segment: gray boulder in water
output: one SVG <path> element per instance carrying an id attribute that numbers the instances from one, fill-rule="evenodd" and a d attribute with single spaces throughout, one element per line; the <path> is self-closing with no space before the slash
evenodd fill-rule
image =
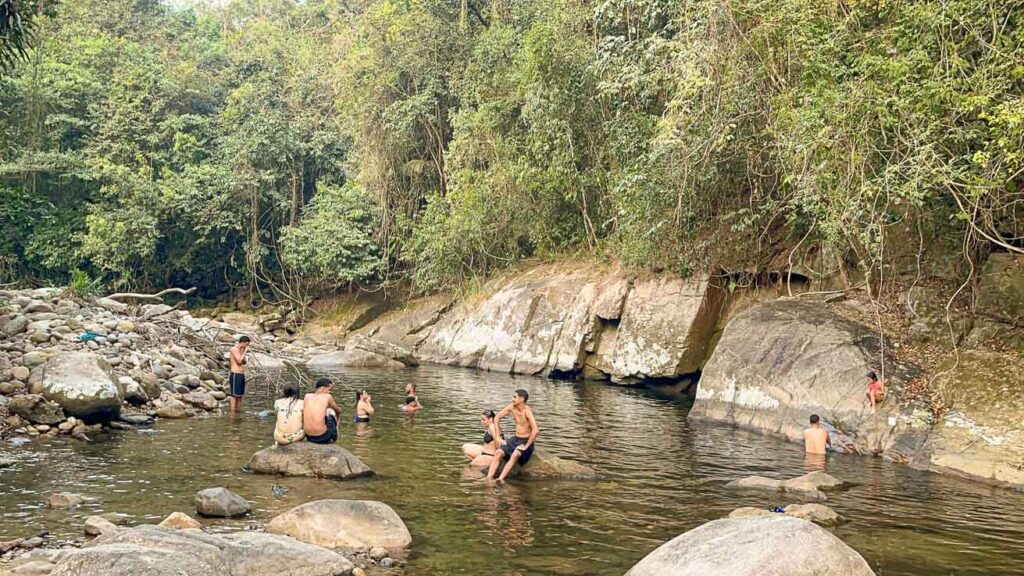
<path id="1" fill-rule="evenodd" d="M 32 392 L 43 396 L 61 406 L 66 415 L 77 417 L 88 422 L 116 420 L 120 413 L 122 399 L 121 392 L 113 377 L 111 368 L 105 359 L 98 355 L 90 353 L 77 352 L 58 354 L 45 362 L 38 378 L 33 377 Z"/>
<path id="2" fill-rule="evenodd" d="M 760 517 L 727 518 L 707 523 L 681 535 L 659 547 L 630 569 L 625 576 L 754 576 L 775 575 L 798 576 L 874 576 L 874 572 L 859 554 L 828 531 L 811 522 L 781 515 Z"/>
<path id="3" fill-rule="evenodd" d="M 198 491 L 195 495 L 195 504 L 197 512 L 202 516 L 213 517 L 234 517 L 246 515 L 250 510 L 250 505 L 244 498 L 223 487 L 216 487 Z"/>
<path id="4" fill-rule="evenodd" d="M 331 548 L 351 549 L 380 547 L 393 551 L 405 549 L 411 544 L 411 536 L 403 521 L 391 507 L 381 502 L 356 500 L 329 499 L 309 502 L 298 506 L 274 518 L 266 527 L 268 532 L 287 535 L 308 543 Z"/>
<path id="5" fill-rule="evenodd" d="M 322 445 L 302 441 L 282 446 L 275 445 L 257 452 L 250 460 L 246 468 L 255 473 L 291 476 L 334 478 L 343 480 L 373 475 L 373 471 L 357 457 L 348 451 L 335 444 Z"/>
<path id="6" fill-rule="evenodd" d="M 81 549 L 70 552 L 57 562 L 50 576 L 72 576 L 91 575 L 116 576 L 277 576 L 285 575 L 328 576 L 351 574 L 354 565 L 341 555 L 327 549 L 303 543 L 287 537 L 255 532 L 243 532 L 221 535 L 210 535 L 197 530 L 178 530 L 148 525 L 144 525 L 103 535 L 89 543 Z"/>

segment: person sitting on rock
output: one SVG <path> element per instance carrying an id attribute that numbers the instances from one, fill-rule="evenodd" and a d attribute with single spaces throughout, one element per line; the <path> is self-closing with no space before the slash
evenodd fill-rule
<path id="1" fill-rule="evenodd" d="M 354 422 L 359 423 L 368 423 L 370 420 L 370 416 L 374 413 L 374 409 L 372 405 L 372 396 L 364 389 L 360 389 L 356 394 L 356 413 L 354 417 Z"/>
<path id="2" fill-rule="evenodd" d="M 314 393 L 306 394 L 303 400 L 303 429 L 307 441 L 319 444 L 327 444 L 336 442 L 338 435 L 338 424 L 337 415 L 342 411 L 331 395 L 332 382 L 326 378 L 316 380 Z"/>
<path id="3" fill-rule="evenodd" d="M 876 374 L 874 371 L 870 371 L 867 375 L 868 381 L 868 387 L 866 395 L 871 406 L 872 412 L 874 412 L 877 404 L 881 403 L 884 399 L 884 386 L 878 379 Z"/>
<path id="4" fill-rule="evenodd" d="M 476 467 L 489 467 L 496 452 L 501 449 L 504 439 L 502 432 L 495 418 L 494 410 L 485 410 L 480 417 L 480 424 L 485 430 L 482 445 L 469 443 L 462 445 L 463 452 L 470 461 L 470 465 Z"/>
<path id="5" fill-rule="evenodd" d="M 303 410 L 304 400 L 298 397 L 299 391 L 296 385 L 287 385 L 283 392 L 283 397 L 277 400 L 274 405 L 277 418 L 274 433 L 275 442 L 279 445 L 284 445 L 303 440 L 305 436 L 303 428 Z"/>
<path id="6" fill-rule="evenodd" d="M 824 455 L 831 446 L 830 436 L 828 431 L 820 422 L 820 418 L 816 413 L 809 416 L 810 427 L 804 431 L 805 449 L 806 453 Z"/>
<path id="7" fill-rule="evenodd" d="M 495 452 L 489 469 L 486 478 L 492 480 L 503 459 L 508 459 L 497 481 L 504 481 L 514 468 L 517 462 L 521 465 L 525 465 L 532 456 L 536 439 L 540 433 L 531 408 L 527 404 L 529 395 L 526 390 L 518 389 L 514 395 L 512 404 L 503 409 L 496 415 L 495 420 L 500 424 L 501 419 L 511 414 L 515 420 L 516 434 L 512 439 Z"/>

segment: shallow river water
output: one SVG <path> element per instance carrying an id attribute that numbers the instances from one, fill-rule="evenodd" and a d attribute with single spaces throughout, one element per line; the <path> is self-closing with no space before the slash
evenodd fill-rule
<path id="1" fill-rule="evenodd" d="M 687 422 L 685 401 L 642 390 L 506 376 L 465 370 L 423 367 L 405 371 L 345 371 L 334 391 L 344 410 L 352 409 L 356 386 L 371 390 L 378 413 L 371 424 L 357 426 L 343 417 L 339 441 L 377 471 L 374 478 L 346 482 L 251 475 L 241 469 L 253 452 L 270 444 L 273 420 L 255 414 L 271 406 L 268 384 L 253 383 L 242 416 L 159 422 L 154 429 L 113 434 L 90 444 L 60 439 L 0 447 L 0 456 L 15 460 L 14 466 L 0 471 L 0 540 L 27 535 L 42 527 L 67 537 L 79 534 L 84 517 L 99 512 L 128 512 L 136 523 L 155 522 L 172 511 L 194 512 L 193 493 L 204 488 L 223 485 L 253 502 L 254 510 L 248 519 L 204 521 L 212 530 L 231 530 L 267 520 L 297 504 L 319 498 L 374 499 L 389 503 L 407 523 L 415 541 L 406 575 L 469 574 L 520 575 L 577 574 L 618 576 L 662 542 L 741 506 L 776 506 L 800 500 L 776 495 L 725 491 L 726 481 L 753 474 L 784 478 L 803 474 L 809 467 L 799 446 L 750 433 Z M 872 458 L 839 455 L 826 462 L 829 473 L 856 484 L 851 489 L 830 495 L 828 504 L 849 520 L 834 533 L 864 555 L 879 576 L 1024 574 L 1024 494 L 914 470 Z M 481 439 L 477 416 L 482 409 L 504 407 L 517 387 L 527 388 L 542 431 L 539 448 L 597 468 L 601 479 L 591 482 L 512 482 L 499 486 L 489 485 L 467 470 L 459 445 Z M 75 511 L 50 510 L 42 503 L 49 493 L 60 490 L 82 494 L 88 501 Z M 410 417 L 399 411 L 405 383 L 416 382 L 425 410 Z M 289 488 L 282 497 L 272 495 L 273 484 Z"/>

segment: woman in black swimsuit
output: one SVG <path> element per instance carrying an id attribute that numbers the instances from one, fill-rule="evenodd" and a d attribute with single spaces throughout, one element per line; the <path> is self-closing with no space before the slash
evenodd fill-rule
<path id="1" fill-rule="evenodd" d="M 490 465 L 494 452 L 504 444 L 504 438 L 499 424 L 495 419 L 495 413 L 491 410 L 487 410 L 482 413 L 480 417 L 480 424 L 486 430 L 483 439 L 483 445 L 477 444 L 464 444 L 462 448 L 465 455 L 471 461 L 470 465 L 476 467 L 485 467 Z"/>

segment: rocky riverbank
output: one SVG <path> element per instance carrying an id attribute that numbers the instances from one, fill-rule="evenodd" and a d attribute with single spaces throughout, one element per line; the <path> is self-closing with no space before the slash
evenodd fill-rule
<path id="1" fill-rule="evenodd" d="M 0 434 L 27 438 L 65 434 L 85 441 L 105 430 L 152 424 L 154 418 L 187 418 L 221 413 L 226 396 L 226 367 L 223 354 L 239 334 L 254 327 L 194 317 L 189 312 L 161 303 L 132 305 L 109 299 L 82 299 L 59 289 L 47 288 L 38 290 L 0 291 Z M 252 354 L 253 369 L 282 366 L 281 358 L 296 354 L 297 349 L 269 334 L 259 338 L 259 352 Z"/>
<path id="2" fill-rule="evenodd" d="M 490 280 L 476 295 L 460 298 L 438 295 L 401 302 L 392 307 L 364 304 L 359 319 L 346 334 L 315 321 L 304 331 L 307 338 L 338 351 L 312 356 L 308 366 L 317 370 L 356 367 L 396 368 L 431 363 L 558 378 L 606 380 L 616 384 L 671 384 L 696 398 L 690 419 L 741 427 L 798 441 L 810 413 L 821 415 L 839 451 L 878 455 L 922 468 L 1024 489 L 1024 434 L 1019 426 L 1024 414 L 1024 334 L 1017 322 L 1024 314 L 1024 257 L 993 253 L 986 264 L 974 317 L 954 308 L 949 316 L 935 289 L 913 285 L 888 302 L 870 302 L 857 290 L 823 292 L 804 282 L 738 289 L 726 275 L 706 274 L 683 279 L 665 273 L 633 277 L 614 267 L 560 263 L 528 266 Z M 865 374 L 871 369 L 884 377 L 889 398 L 874 412 L 865 404 Z"/>

